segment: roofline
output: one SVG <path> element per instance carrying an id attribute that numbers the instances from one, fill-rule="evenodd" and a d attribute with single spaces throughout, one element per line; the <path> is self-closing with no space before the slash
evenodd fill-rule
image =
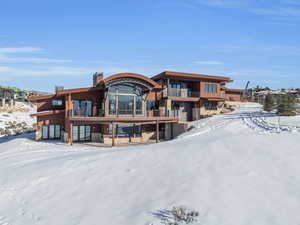
<path id="1" fill-rule="evenodd" d="M 71 89 L 61 90 L 57 92 L 57 95 L 65 95 L 75 93 L 87 92 L 92 91 L 97 91 L 103 89 L 99 86 L 95 87 L 91 87 L 77 88 Z"/>
<path id="2" fill-rule="evenodd" d="M 228 77 L 221 76 L 209 75 L 201 74 L 189 73 L 179 72 L 169 71 L 165 71 L 157 75 L 152 77 L 151 79 L 156 80 L 157 80 L 163 77 L 167 77 L 171 76 L 176 77 L 182 77 L 198 79 L 202 79 L 213 80 L 229 82 L 234 82 Z"/>
<path id="3" fill-rule="evenodd" d="M 31 114 L 31 116 L 37 116 L 35 117 L 40 116 L 46 116 L 60 114 L 65 112 L 64 108 L 63 110 L 54 110 L 43 112 L 39 112 Z"/>
<path id="4" fill-rule="evenodd" d="M 224 87 L 223 90 L 230 92 L 233 92 L 242 93 L 246 91 L 244 89 L 240 89 L 228 88 Z"/>
<path id="5" fill-rule="evenodd" d="M 140 74 L 134 73 L 120 73 L 109 76 L 101 81 L 101 82 L 105 83 L 104 84 L 112 80 L 125 77 L 130 77 L 140 79 L 145 81 L 149 83 L 154 87 L 152 88 L 156 88 L 160 89 L 162 87 L 157 82 L 150 78 Z"/>
<path id="6" fill-rule="evenodd" d="M 37 96 L 33 96 L 29 98 L 29 101 L 36 101 L 40 100 L 49 99 L 57 97 L 66 95 L 68 94 L 79 93 L 93 91 L 101 90 L 101 87 L 83 87 L 85 88 L 81 88 L 67 89 L 58 91 L 56 94 L 43 95 Z"/>
<path id="7" fill-rule="evenodd" d="M 40 100 L 49 99 L 50 99 L 56 96 L 55 94 L 51 94 L 47 95 L 33 96 L 29 97 L 29 99 L 28 100 L 32 102 Z"/>

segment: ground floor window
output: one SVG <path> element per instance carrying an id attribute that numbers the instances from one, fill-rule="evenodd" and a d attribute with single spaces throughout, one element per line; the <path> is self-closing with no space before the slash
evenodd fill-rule
<path id="1" fill-rule="evenodd" d="M 217 102 L 212 101 L 208 101 L 206 102 L 205 102 L 204 106 L 206 110 L 217 110 Z"/>
<path id="2" fill-rule="evenodd" d="M 48 125 L 43 125 L 42 130 L 42 139 L 60 139 L 61 137 L 61 126 L 56 124 L 52 124 Z"/>
<path id="3" fill-rule="evenodd" d="M 91 126 L 83 125 L 79 126 L 73 126 L 73 141 L 75 142 L 90 141 L 91 139 Z"/>
<path id="4" fill-rule="evenodd" d="M 142 132 L 141 125 L 120 125 L 120 124 L 116 126 L 116 136 L 119 137 L 141 137 Z M 109 133 L 111 136 L 112 132 L 112 125 L 110 125 L 109 128 Z"/>

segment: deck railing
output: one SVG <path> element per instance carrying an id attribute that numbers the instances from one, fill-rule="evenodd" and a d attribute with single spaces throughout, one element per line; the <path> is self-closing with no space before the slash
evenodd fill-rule
<path id="1" fill-rule="evenodd" d="M 200 92 L 190 90 L 190 89 L 171 88 L 168 88 L 167 90 L 167 94 L 168 96 L 179 97 L 186 97 L 184 98 L 191 97 L 200 97 Z"/>
<path id="2" fill-rule="evenodd" d="M 124 111 L 113 111 L 115 112 L 110 111 L 107 116 L 110 117 L 159 117 L 178 117 L 179 115 L 178 111 L 176 110 L 166 111 L 162 109 L 156 109 L 152 110 L 146 110 L 143 114 L 143 112 L 136 111 L 135 114 L 132 110 Z M 75 110 L 77 111 L 71 110 L 69 112 L 69 116 L 72 117 L 105 117 L 106 115 L 104 110 L 102 109 L 97 109 L 97 113 L 89 112 L 85 111 L 87 110 Z"/>

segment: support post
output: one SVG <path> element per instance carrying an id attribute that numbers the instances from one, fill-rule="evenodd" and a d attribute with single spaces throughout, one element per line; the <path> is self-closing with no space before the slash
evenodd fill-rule
<path id="1" fill-rule="evenodd" d="M 69 130 L 68 135 L 69 133 L 69 139 L 68 137 L 69 141 L 69 145 L 73 145 L 73 123 L 71 122 L 69 122 Z"/>
<path id="2" fill-rule="evenodd" d="M 115 146 L 115 140 L 116 126 L 114 122 L 110 123 L 112 124 L 112 146 Z"/>
<path id="3" fill-rule="evenodd" d="M 171 123 L 171 139 L 174 139 L 174 134 L 173 127 L 173 123 Z"/>
<path id="4" fill-rule="evenodd" d="M 156 143 L 160 142 L 159 141 L 159 124 L 157 119 L 156 121 Z"/>

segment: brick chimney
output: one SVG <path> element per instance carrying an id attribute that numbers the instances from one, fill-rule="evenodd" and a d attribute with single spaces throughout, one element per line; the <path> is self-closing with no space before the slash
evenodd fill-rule
<path id="1" fill-rule="evenodd" d="M 103 72 L 97 72 L 93 74 L 93 86 L 96 87 L 101 81 L 102 79 L 103 81 Z"/>

